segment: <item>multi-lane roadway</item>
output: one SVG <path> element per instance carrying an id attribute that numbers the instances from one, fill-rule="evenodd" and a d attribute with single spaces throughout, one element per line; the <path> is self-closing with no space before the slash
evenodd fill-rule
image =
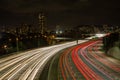
<path id="1" fill-rule="evenodd" d="M 60 56 L 60 64 L 59 68 L 61 72 L 61 74 L 64 80 L 69 79 L 67 80 L 74 79 L 74 80 L 81 79 L 102 79 L 106 78 L 108 79 L 112 79 L 110 75 L 107 74 L 111 72 L 108 72 L 108 71 L 109 69 L 103 66 L 111 66 L 110 69 L 113 68 L 113 71 L 117 71 L 119 74 L 119 67 L 118 62 L 112 62 L 114 61 L 108 62 L 112 59 L 110 59 L 106 61 L 101 58 L 105 56 L 103 55 L 98 56 L 97 54 L 87 54 L 90 53 L 95 53 L 96 50 L 91 50 L 91 47 L 89 48 L 90 45 L 95 43 L 91 42 L 86 43 L 83 45 L 78 46 L 76 47 L 75 45 L 78 43 L 75 41 L 71 41 L 73 42 L 69 42 L 62 44 L 50 46 L 36 49 L 23 52 L 22 52 L 5 57 L 1 58 L 0 61 L 0 80 L 35 80 L 39 79 L 39 75 L 40 75 L 44 67 L 49 60 L 56 54 L 61 50 L 70 47 L 69 50 L 66 51 L 66 54 L 62 54 L 62 56 Z M 79 39 L 78 44 L 81 43 L 89 41 L 87 40 L 80 40 Z M 111 75 L 117 76 L 114 78 L 118 78 L 120 77 L 112 72 Z M 101 63 L 100 62 L 103 61 L 103 64 Z M 87 50 L 85 49 L 89 49 L 89 51 Z M 97 64 L 98 62 L 100 63 L 98 64 Z M 70 46 L 75 46 L 73 47 Z M 95 59 L 96 61 L 93 60 Z M 100 71 L 98 70 L 101 69 Z M 97 49 L 96 47 L 95 49 Z M 92 56 L 92 60 L 91 58 Z M 105 72 L 106 70 L 107 72 Z M 69 52 L 70 51 L 72 52 Z M 112 65 L 113 64 L 115 65 Z M 76 72 L 78 73 L 75 73 Z"/>
<path id="2" fill-rule="evenodd" d="M 64 51 L 61 55 L 59 61 L 59 69 L 58 80 L 120 80 L 120 60 L 118 60 L 109 56 L 105 55 L 105 54 L 102 50 L 102 41 L 100 40 L 91 40 L 93 41 L 89 41 L 79 45 L 72 47 Z"/>
<path id="3" fill-rule="evenodd" d="M 59 51 L 65 48 L 76 45 L 76 41 L 72 41 L 74 42 L 69 42 L 62 44 L 51 46 L 46 47 L 42 48 L 40 48 L 24 52 L 18 53 L 19 54 L 14 54 L 10 56 L 6 57 L 0 59 L 0 80 L 37 80 L 43 69 L 45 65 L 50 59 L 53 56 Z M 87 40 L 79 40 L 79 43 L 85 42 Z"/>

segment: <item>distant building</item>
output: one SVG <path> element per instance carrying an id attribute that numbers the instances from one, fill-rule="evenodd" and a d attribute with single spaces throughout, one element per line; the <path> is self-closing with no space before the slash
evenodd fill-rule
<path id="1" fill-rule="evenodd" d="M 41 12 L 38 17 L 39 21 L 39 29 L 37 29 L 41 31 L 38 31 L 42 34 L 44 34 L 45 30 L 46 24 L 45 16 L 43 12 Z"/>
<path id="2" fill-rule="evenodd" d="M 27 34 L 29 31 L 29 26 L 26 24 L 22 24 L 21 26 L 17 28 L 16 32 L 19 34 Z"/>

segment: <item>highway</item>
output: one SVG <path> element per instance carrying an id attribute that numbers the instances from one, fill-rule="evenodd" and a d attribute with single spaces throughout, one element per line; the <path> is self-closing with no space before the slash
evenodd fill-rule
<path id="1" fill-rule="evenodd" d="M 120 80 L 120 60 L 118 60 L 109 56 L 105 55 L 106 54 L 102 51 L 101 47 L 102 49 L 102 41 L 100 40 L 93 40 L 86 42 L 76 46 L 74 46 L 64 51 L 61 55 L 59 61 L 59 69 L 58 80 Z"/>
<path id="2" fill-rule="evenodd" d="M 50 59 L 51 58 L 56 54 L 57 54 L 57 52 L 65 48 L 70 47 L 76 45 L 76 41 L 72 41 L 74 42 L 69 42 L 62 44 L 50 46 L 36 49 L 28 51 L 15 54 L 11 55 L 12 56 L 5 57 L 0 59 L 0 80 L 37 80 L 43 69 L 46 64 Z M 88 40 L 79 40 L 79 43 L 85 42 Z"/>

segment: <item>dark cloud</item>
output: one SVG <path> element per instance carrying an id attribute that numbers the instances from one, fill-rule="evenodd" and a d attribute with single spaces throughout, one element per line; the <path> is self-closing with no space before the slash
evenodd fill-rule
<path id="1" fill-rule="evenodd" d="M 1 0 L 0 3 L 1 4 L 0 7 L 6 10 L 13 12 L 25 13 L 30 12 L 36 12 L 41 10 L 41 9 L 49 11 L 61 11 L 69 9 L 78 9 L 83 7 L 87 5 L 88 0 Z"/>
<path id="2" fill-rule="evenodd" d="M 43 11 L 46 13 L 47 19 L 49 21 L 47 21 L 49 25 L 61 24 L 72 25 L 82 24 L 97 23 L 101 24 L 104 23 L 119 23 L 120 15 L 119 17 L 120 11 L 119 0 L 0 0 L 0 22 L 1 20 L 0 24 L 4 24 L 9 22 L 14 24 L 14 22 L 20 23 L 22 22 L 37 23 L 37 16 L 39 12 Z"/>

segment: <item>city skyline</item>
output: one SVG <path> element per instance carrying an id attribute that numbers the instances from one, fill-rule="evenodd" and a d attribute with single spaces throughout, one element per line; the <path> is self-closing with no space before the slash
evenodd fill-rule
<path id="1" fill-rule="evenodd" d="M 42 11 L 45 13 L 47 26 L 50 28 L 54 27 L 52 26 L 56 27 L 56 25 L 73 26 L 75 26 L 83 24 L 107 24 L 120 25 L 120 20 L 119 22 L 120 16 L 119 17 L 120 10 L 119 10 L 120 8 L 119 3 L 120 1 L 116 0 L 116 1 L 113 0 L 109 1 L 99 0 L 95 1 L 91 0 L 59 0 L 50 0 L 52 1 L 46 0 L 47 1 L 41 0 L 11 0 L 13 1 L 5 0 L 1 0 L 0 3 L 0 25 L 11 25 L 20 24 L 24 23 L 34 25 L 38 25 L 38 14 Z"/>

